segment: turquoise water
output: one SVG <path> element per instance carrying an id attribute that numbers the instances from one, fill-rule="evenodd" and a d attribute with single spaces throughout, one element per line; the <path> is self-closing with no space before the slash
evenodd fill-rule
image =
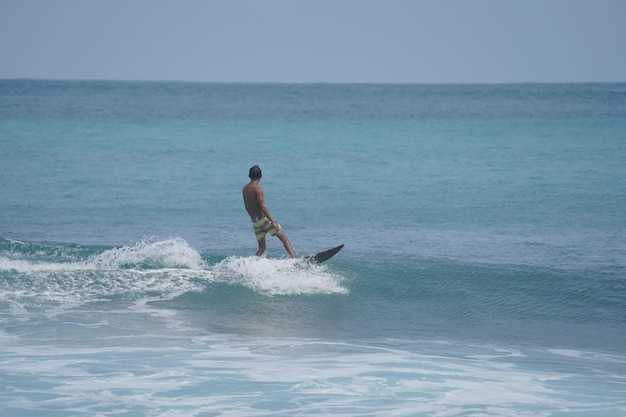
<path id="1" fill-rule="evenodd" d="M 430 85 L 330 85 L 149 83 L 3 80 L 0 84 L 0 408 L 8 416 L 139 416 L 296 415 L 623 416 L 626 412 L 626 220 L 626 84 Z M 286 231 L 299 257 L 343 243 L 347 246 L 325 265 L 302 267 L 287 259 L 278 239 L 270 239 L 265 259 L 255 259 L 256 242 L 240 196 L 250 165 L 261 165 L 267 205 Z"/>

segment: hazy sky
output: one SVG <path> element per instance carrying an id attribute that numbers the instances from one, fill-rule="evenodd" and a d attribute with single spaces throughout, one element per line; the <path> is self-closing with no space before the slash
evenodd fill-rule
<path id="1" fill-rule="evenodd" d="M 626 81 L 626 0 L 237 0 L 0 0 L 0 78 L 215 81 L 220 82 L 305 82 L 466 83 Z"/>

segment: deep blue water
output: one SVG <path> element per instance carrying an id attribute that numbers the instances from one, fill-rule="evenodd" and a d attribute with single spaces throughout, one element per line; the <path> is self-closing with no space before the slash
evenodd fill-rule
<path id="1" fill-rule="evenodd" d="M 0 85 L 0 411 L 11 416 L 123 415 L 128 416 L 301 415 L 406 415 L 623 416 L 626 412 L 626 115 L 626 84 L 428 85 L 334 85 L 157 83 L 1 80 Z M 303 267 L 287 259 L 278 239 L 270 239 L 266 258 L 255 259 L 256 242 L 240 196 L 250 165 L 261 165 L 266 201 L 301 256 L 345 242 L 346 248 L 324 265 Z"/>

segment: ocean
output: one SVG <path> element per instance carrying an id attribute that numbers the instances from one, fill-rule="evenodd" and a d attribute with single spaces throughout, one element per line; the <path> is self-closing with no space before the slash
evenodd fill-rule
<path id="1" fill-rule="evenodd" d="M 0 80 L 0 413 L 4 416 L 185 416 L 626 416 L 626 84 L 397 85 L 359 84 L 242 84 L 142 82 Z M 345 243 L 344 249 L 323 265 L 307 265 L 288 259 L 279 239 L 269 238 L 265 257 L 254 257 L 257 246 L 241 194 L 251 165 L 262 167 L 266 203 L 301 257 Z"/>

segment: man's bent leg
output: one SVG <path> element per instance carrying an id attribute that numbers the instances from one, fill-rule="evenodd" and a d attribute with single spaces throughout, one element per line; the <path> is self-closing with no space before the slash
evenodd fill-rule
<path id="1" fill-rule="evenodd" d="M 280 240 L 282 242 L 285 249 L 289 255 L 290 258 L 295 258 L 291 244 L 285 233 L 281 230 L 275 234 Z"/>

